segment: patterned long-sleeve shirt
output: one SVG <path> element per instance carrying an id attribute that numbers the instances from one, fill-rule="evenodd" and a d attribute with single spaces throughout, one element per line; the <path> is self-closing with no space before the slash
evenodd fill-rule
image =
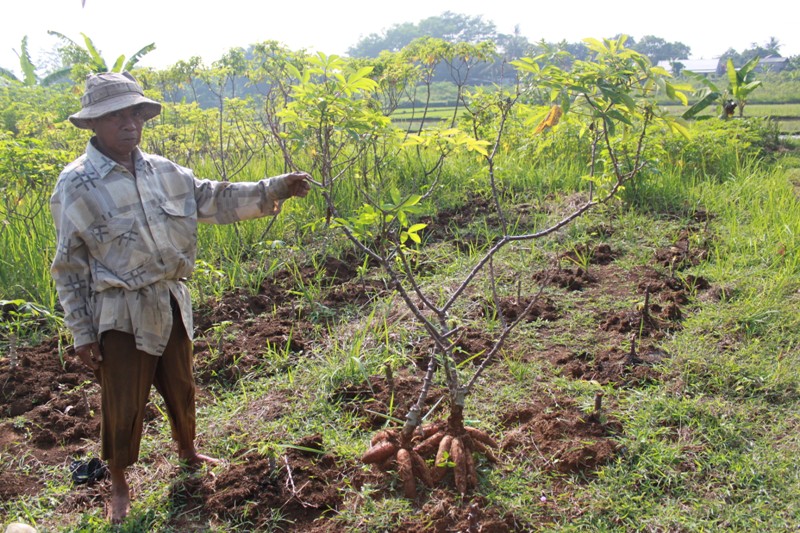
<path id="1" fill-rule="evenodd" d="M 191 304 L 188 290 L 181 280 L 192 274 L 196 256 L 198 222 L 222 224 L 276 214 L 280 211 L 282 201 L 290 196 L 284 175 L 255 182 L 223 182 L 197 179 L 193 172 L 162 157 L 136 151 L 134 155 L 135 175 L 99 151 L 90 140 L 84 154 L 64 169 L 57 182 L 50 202 L 57 233 L 57 247 L 51 270 L 64 312 L 66 325 L 71 329 L 76 347 L 98 341 L 103 331 L 117 330 L 135 335 L 138 349 L 154 355 L 163 354 L 172 326 L 170 295 L 178 302 L 187 333 L 192 336 L 193 328 Z"/>

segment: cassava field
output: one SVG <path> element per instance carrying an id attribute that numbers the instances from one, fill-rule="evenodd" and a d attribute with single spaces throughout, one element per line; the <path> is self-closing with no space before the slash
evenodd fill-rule
<path id="1" fill-rule="evenodd" d="M 26 168 L 30 179 L 4 189 L 2 234 L 2 356 L 0 360 L 0 525 L 19 520 L 45 531 L 525 532 L 529 531 L 791 531 L 800 526 L 800 357 L 800 146 L 780 136 L 773 123 L 756 117 L 677 123 L 650 107 L 657 76 L 612 42 L 596 44 L 597 58 L 566 73 L 518 64 L 537 94 L 562 94 L 551 105 L 518 93 L 470 94 L 452 127 L 405 134 L 383 119 L 388 111 L 367 105 L 383 93 L 381 83 L 330 58 L 296 63 L 311 74 L 288 85 L 291 103 L 265 98 L 266 119 L 233 100 L 226 114 L 174 102 L 145 131 L 144 149 L 178 158 L 199 176 L 255 179 L 291 168 L 310 169 L 317 183 L 306 200 L 291 199 L 277 218 L 201 229 L 198 268 L 189 283 L 194 300 L 199 449 L 223 461 L 212 469 L 188 474 L 179 468 L 163 404 L 155 392 L 148 407 L 140 460 L 131 470 L 133 509 L 125 523 L 112 529 L 104 520 L 109 479 L 75 479 L 70 466 L 99 456 L 99 389 L 91 373 L 72 355 L 47 272 L 54 241 L 45 201 L 59 168 L 80 153 L 86 140 L 58 121 L 34 144 L 6 134 L 4 180 Z M 220 138 L 201 149 L 191 141 L 223 132 L 229 157 L 220 159 Z M 334 86 L 325 69 L 344 72 Z M 445 438 L 462 444 L 441 451 Z M 435 445 L 422 442 L 439 431 Z"/>

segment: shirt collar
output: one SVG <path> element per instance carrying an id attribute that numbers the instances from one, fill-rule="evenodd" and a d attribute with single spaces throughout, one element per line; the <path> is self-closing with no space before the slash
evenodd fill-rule
<path id="1" fill-rule="evenodd" d="M 92 137 L 87 144 L 86 153 L 88 159 L 102 179 L 116 169 L 118 163 L 104 154 L 96 147 L 95 142 L 96 137 Z M 147 162 L 142 151 L 138 147 L 134 149 L 133 156 L 134 165 L 137 172 L 143 171 Z"/>

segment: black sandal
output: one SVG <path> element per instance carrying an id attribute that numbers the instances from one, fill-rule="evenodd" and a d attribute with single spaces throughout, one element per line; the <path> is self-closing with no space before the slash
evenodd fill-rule
<path id="1" fill-rule="evenodd" d="M 81 484 L 85 483 L 90 484 L 106 477 L 108 473 L 107 467 L 99 458 L 93 458 L 88 461 L 76 460 L 70 464 L 70 470 L 73 482 L 76 484 Z"/>

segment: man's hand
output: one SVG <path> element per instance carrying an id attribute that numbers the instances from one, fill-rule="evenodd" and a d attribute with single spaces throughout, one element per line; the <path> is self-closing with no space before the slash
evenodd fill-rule
<path id="1" fill-rule="evenodd" d="M 305 197 L 308 193 L 310 191 L 311 185 L 310 181 L 311 177 L 307 172 L 293 172 L 286 175 L 286 185 L 291 196 Z"/>
<path id="2" fill-rule="evenodd" d="M 86 366 L 88 366 L 91 370 L 96 371 L 98 370 L 103 359 L 101 352 L 99 343 L 95 342 L 90 344 L 86 344 L 81 346 L 75 347 L 75 352 Z"/>

